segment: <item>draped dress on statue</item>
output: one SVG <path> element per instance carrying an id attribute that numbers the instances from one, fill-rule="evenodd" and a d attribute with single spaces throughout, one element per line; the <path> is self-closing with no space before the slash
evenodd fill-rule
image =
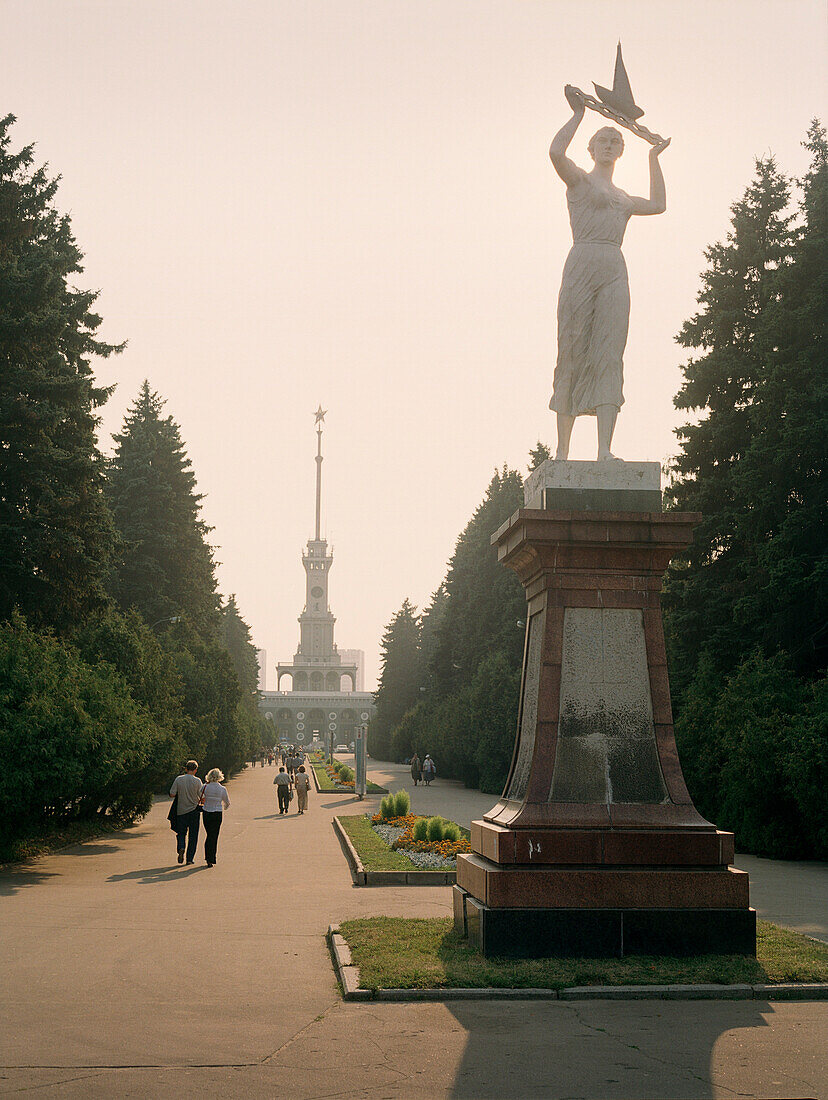
<path id="1" fill-rule="evenodd" d="M 594 414 L 598 405 L 622 406 L 623 402 L 623 355 L 627 338 L 629 318 L 629 289 L 626 266 L 621 250 L 625 229 L 632 212 L 632 198 L 618 188 L 602 186 L 585 174 L 575 185 L 567 188 L 567 201 L 574 243 L 565 263 L 558 303 L 558 352 L 550 409 L 571 416 Z"/>

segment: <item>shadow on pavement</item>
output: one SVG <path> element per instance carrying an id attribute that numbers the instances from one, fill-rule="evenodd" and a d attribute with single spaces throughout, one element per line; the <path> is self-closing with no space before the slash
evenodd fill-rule
<path id="1" fill-rule="evenodd" d="M 138 870 L 117 875 L 112 875 L 107 878 L 106 882 L 117 882 L 135 880 L 142 884 L 154 884 L 164 882 L 170 882 L 197 873 L 206 869 L 206 865 L 194 866 L 187 866 L 183 869 L 177 864 L 156 868 Z"/>
<path id="2" fill-rule="evenodd" d="M 57 873 L 37 871 L 26 867 L 17 868 L 13 866 L 8 866 L 0 872 L 0 896 L 10 896 L 27 887 L 38 885 L 53 877 L 60 877 Z"/>
<path id="3" fill-rule="evenodd" d="M 459 1100 L 478 1100 L 482 1097 L 517 1098 L 548 1096 L 587 1096 L 600 1100 L 630 1096 L 713 1098 L 724 1083 L 721 1064 L 717 1064 L 714 1083 L 713 1048 L 728 1031 L 769 1026 L 766 1017 L 774 1011 L 765 1001 L 642 1002 L 582 1001 L 578 1002 L 458 1004 L 449 1008 L 469 1038 L 450 1096 Z M 538 1038 L 547 1036 L 543 1058 L 538 1058 Z M 738 1076 L 728 1083 L 735 1087 Z"/>

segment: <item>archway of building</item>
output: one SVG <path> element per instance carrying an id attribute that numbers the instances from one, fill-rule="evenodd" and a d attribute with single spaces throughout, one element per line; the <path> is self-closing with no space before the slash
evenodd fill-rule
<path id="1" fill-rule="evenodd" d="M 314 692 L 323 690 L 324 681 L 322 672 L 315 671 L 310 674 L 310 691 Z"/>
<path id="2" fill-rule="evenodd" d="M 277 670 L 277 691 L 282 691 L 281 683 L 284 676 L 290 677 L 291 683 L 290 690 L 296 690 L 295 678 L 294 673 L 289 670 Z"/>
<path id="3" fill-rule="evenodd" d="M 336 672 L 330 672 L 326 675 L 325 682 L 325 691 L 336 692 L 340 690 L 340 678 Z"/>
<path id="4" fill-rule="evenodd" d="M 306 673 L 302 672 L 292 674 L 293 691 L 308 691 L 308 678 Z"/>
<path id="5" fill-rule="evenodd" d="M 339 686 L 333 690 L 346 691 L 356 691 L 356 678 L 354 673 L 350 672 L 342 672 L 339 677 Z M 343 686 L 343 681 L 345 682 Z"/>

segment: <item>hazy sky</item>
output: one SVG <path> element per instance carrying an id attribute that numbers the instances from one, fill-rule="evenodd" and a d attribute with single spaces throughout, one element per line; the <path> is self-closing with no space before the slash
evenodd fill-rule
<path id="1" fill-rule="evenodd" d="M 221 592 L 235 592 L 258 645 L 268 651 L 268 688 L 275 687 L 273 667 L 294 653 L 304 593 L 302 546 L 313 533 L 315 408 L 327 408 L 322 512 L 335 555 L 330 588 L 338 645 L 367 651 L 366 687 L 375 685 L 381 629 L 406 596 L 425 606 L 496 466 L 525 467 L 536 439 L 554 443 L 553 415 L 547 409 L 556 350 L 555 301 L 570 237 L 563 187 L 547 159 L 550 139 L 569 116 L 562 85 L 610 84 L 618 37 L 644 124 L 674 140 L 662 159 L 669 200 L 665 216 L 632 219 L 624 248 L 633 295 L 624 394 L 613 450 L 625 459 L 663 460 L 675 450 L 673 401 L 683 355 L 673 338 L 694 307 L 705 247 L 726 234 L 730 208 L 752 178 L 754 157 L 772 152 L 787 173 L 801 174 L 808 160 L 800 145 L 811 117 L 825 114 L 826 21 L 824 0 L 646 0 L 291 0 L 0 0 L 0 109 L 18 116 L 12 147 L 36 141 L 38 158 L 64 177 L 56 201 L 69 213 L 87 265 L 80 285 L 99 288 L 104 338 L 129 341 L 124 355 L 97 365 L 98 379 L 118 386 L 103 415 L 102 443 L 106 450 L 144 376 L 166 399 L 188 446 L 217 548 Z M 647 146 L 630 135 L 615 181 L 630 193 L 647 193 Z M 595 420 L 581 417 L 574 432 L 572 458 L 594 458 Z M 604 120 L 589 111 L 571 148 L 574 160 L 590 167 L 585 141 Z"/>

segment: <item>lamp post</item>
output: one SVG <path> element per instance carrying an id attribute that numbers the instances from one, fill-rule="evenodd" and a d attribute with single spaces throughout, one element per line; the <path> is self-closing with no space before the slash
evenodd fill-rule
<path id="1" fill-rule="evenodd" d="M 178 615 L 162 618 L 158 620 L 151 624 L 150 629 L 154 629 L 158 625 L 166 622 L 173 623 L 177 623 L 181 621 L 182 617 Z"/>

